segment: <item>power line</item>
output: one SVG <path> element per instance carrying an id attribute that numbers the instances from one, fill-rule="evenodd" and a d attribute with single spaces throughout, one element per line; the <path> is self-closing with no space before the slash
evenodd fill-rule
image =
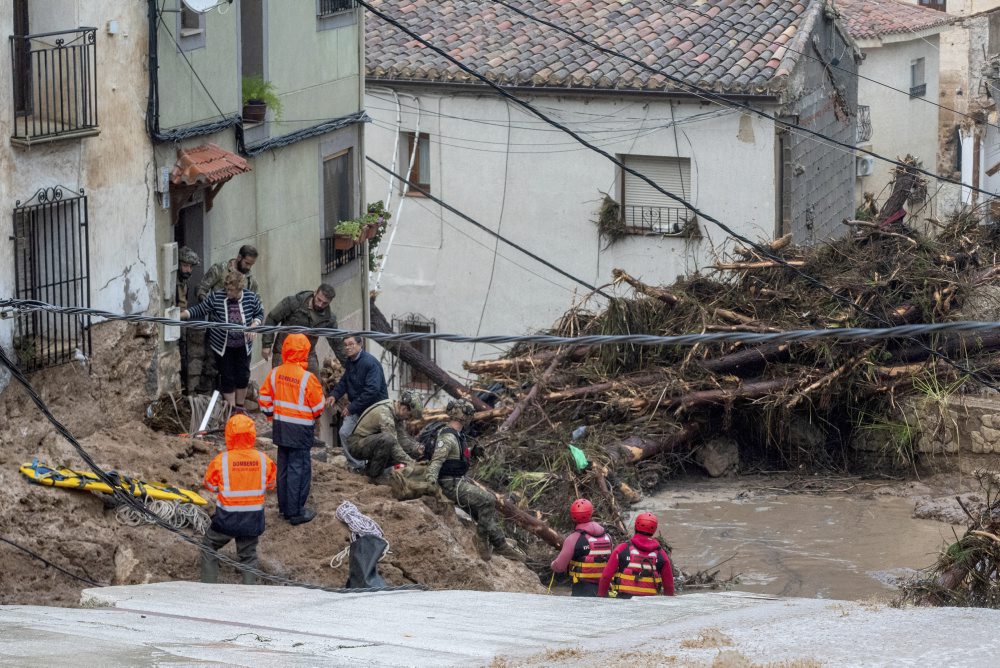
<path id="1" fill-rule="evenodd" d="M 335 337 L 358 336 L 380 342 L 411 342 L 429 340 L 457 343 L 512 344 L 530 344 L 553 347 L 571 345 L 691 346 L 724 343 L 758 344 L 779 343 L 800 343 L 818 341 L 843 341 L 905 339 L 942 334 L 995 334 L 1000 326 L 1000 322 L 982 321 L 952 321 L 936 323 L 923 323 L 877 328 L 858 327 L 791 330 L 776 332 L 718 332 L 671 335 L 638 334 L 561 336 L 543 334 L 474 336 L 439 332 L 418 332 L 388 333 L 375 331 L 276 325 L 249 326 L 227 323 L 203 321 L 179 321 L 156 316 L 114 313 L 90 308 L 58 306 L 34 300 L 2 299 L 0 308 L 13 308 L 24 312 L 41 311 L 71 315 L 82 315 L 126 322 L 147 322 L 170 326 L 205 330 L 216 329 L 229 332 L 278 333 L 299 333 L 321 337 Z"/>
<path id="2" fill-rule="evenodd" d="M 422 590 L 427 588 L 418 584 L 376 588 L 333 588 L 302 582 L 268 573 L 259 569 L 240 562 L 223 553 L 216 551 L 171 525 L 149 509 L 143 502 L 117 485 L 107 472 L 102 469 L 73 435 L 53 414 L 21 370 L 7 355 L 6 351 L 0 345 L 0 363 L 8 369 L 13 377 L 23 388 L 31 400 L 60 435 L 67 440 L 98 478 L 112 489 L 112 494 L 122 503 L 132 507 L 143 517 L 153 524 L 172 533 L 198 550 L 240 570 L 251 573 L 260 578 L 281 584 L 328 591 L 334 593 L 361 593 L 373 591 L 389 591 Z M 119 319 L 131 319 L 119 315 Z"/>
<path id="3" fill-rule="evenodd" d="M 786 128 L 798 130 L 830 144 L 836 145 L 853 152 L 860 152 L 880 160 L 924 175 L 932 178 L 966 188 L 978 193 L 993 197 L 997 194 L 969 184 L 943 176 L 920 167 L 910 165 L 863 148 L 843 142 L 820 132 L 780 118 L 747 104 L 686 81 L 659 68 L 651 66 L 640 60 L 599 44 L 567 28 L 514 6 L 505 0 L 494 0 L 494 2 L 526 18 L 558 31 L 606 55 L 622 59 L 644 70 L 661 76 L 670 81 L 691 91 L 697 97 L 720 105 L 739 108 Z M 492 83 L 488 78 L 483 77 L 414 33 L 409 33 L 405 27 L 389 18 L 383 13 L 371 10 L 383 19 L 403 30 L 467 72 L 499 90 L 504 90 Z M 370 8 L 369 4 L 364 0 L 357 0 L 362 4 Z"/>
<path id="4" fill-rule="evenodd" d="M 1 541 L 15 548 L 24 552 L 33 558 L 42 562 L 48 567 L 51 567 L 73 579 L 92 587 L 106 587 L 108 585 L 94 581 L 88 578 L 77 575 L 66 569 L 48 560 L 37 553 L 7 538 L 0 536 Z"/>
<path id="5" fill-rule="evenodd" d="M 889 324 L 887 319 L 871 312 L 800 269 L 793 266 L 770 250 L 740 234 L 718 219 L 702 211 L 684 199 L 668 191 L 640 172 L 627 166 L 624 162 L 586 140 L 577 133 L 547 116 L 532 105 L 468 66 L 401 23 L 375 8 L 366 0 L 356 1 L 380 18 L 455 65 L 461 70 L 481 81 L 505 98 L 512 101 L 571 136 L 585 146 L 617 165 L 621 170 L 638 178 L 662 194 L 679 203 L 692 212 L 717 226 L 732 237 L 753 248 L 764 257 L 768 258 L 859 313 L 878 322 Z M 918 341 L 929 353 L 965 374 L 998 391 L 999 387 L 977 372 L 965 367 Z M 746 105 L 711 94 L 729 105 L 739 106 L 769 118 L 774 122 L 782 122 L 776 118 Z M 568 30 L 543 19 L 536 20 L 586 43 L 585 39 Z M 630 60 L 647 69 L 653 69 L 641 62 L 622 56 L 618 52 L 595 45 L 598 50 Z M 529 13 L 512 7 L 502 0 L 495 1 L 526 17 L 532 17 Z M 896 161 L 890 161 L 905 168 L 930 174 L 924 170 Z M 854 147 L 829 138 L 832 143 L 843 145 L 853 151 Z M 820 137 L 826 137 L 820 133 L 801 128 L 805 131 Z M 683 81 L 669 75 L 663 74 L 669 79 L 676 80 L 685 85 Z M 796 124 L 785 124 L 799 128 Z"/>

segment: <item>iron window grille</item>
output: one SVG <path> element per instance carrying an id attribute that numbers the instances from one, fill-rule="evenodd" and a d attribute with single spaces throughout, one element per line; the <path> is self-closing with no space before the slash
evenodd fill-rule
<path id="1" fill-rule="evenodd" d="M 419 314 L 409 314 L 400 318 L 393 316 L 392 321 L 392 330 L 399 333 L 436 333 L 436 323 L 434 319 L 429 319 Z M 400 361 L 399 387 L 393 389 L 413 389 L 427 391 L 433 390 L 434 385 L 432 380 L 423 373 L 404 362 Z M 409 341 L 410 345 L 432 362 L 436 362 L 436 342 L 432 340 L 425 340 Z"/>
<path id="2" fill-rule="evenodd" d="M 872 136 L 872 128 L 870 110 L 870 106 L 866 105 L 858 105 L 857 110 L 857 143 L 861 143 L 870 141 Z"/>
<path id="3" fill-rule="evenodd" d="M 77 193 L 60 186 L 41 189 L 27 202 L 17 201 L 13 212 L 13 227 L 15 292 L 18 299 L 35 300 L 67 307 L 90 308 L 90 278 L 87 198 L 82 189 Z M 75 359 L 86 360 L 91 352 L 90 317 L 38 311 L 17 315 L 14 336 L 14 348 L 20 368 L 28 372 L 69 362 Z"/>
<path id="4" fill-rule="evenodd" d="M 14 116 L 12 143 L 25 145 L 62 138 L 90 136 L 98 133 L 96 58 L 96 28 L 82 27 L 77 29 L 27 35 L 12 35 L 10 39 L 13 73 Z"/>
<path id="5" fill-rule="evenodd" d="M 356 0 L 317 0 L 317 17 L 327 17 L 338 13 L 355 9 L 357 6 Z"/>
<path id="6" fill-rule="evenodd" d="M 328 274 L 358 259 L 361 255 L 360 251 L 361 245 L 355 245 L 345 250 L 337 249 L 335 245 L 335 237 L 323 237 L 321 240 L 323 264 L 323 274 Z"/>
<path id="7" fill-rule="evenodd" d="M 691 215 L 687 209 L 680 207 L 632 206 L 624 206 L 623 211 L 626 227 L 630 228 L 630 232 L 666 234 L 681 234 L 685 231 Z"/>

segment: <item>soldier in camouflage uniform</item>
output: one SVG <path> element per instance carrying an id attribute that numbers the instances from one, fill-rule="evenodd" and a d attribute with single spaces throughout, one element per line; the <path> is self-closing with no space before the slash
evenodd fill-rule
<path id="1" fill-rule="evenodd" d="M 246 276 L 246 290 L 259 294 L 259 285 L 250 272 L 257 260 L 259 253 L 253 245 L 245 245 L 240 248 L 236 258 L 214 264 L 207 270 L 198 286 L 196 294 L 196 303 L 200 303 L 211 291 L 224 290 L 224 278 L 231 271 L 235 269 Z M 192 330 L 188 342 L 189 364 L 189 376 L 192 382 L 197 384 L 196 391 L 200 393 L 210 393 L 215 387 L 216 374 L 215 359 L 207 343 L 208 330 Z"/>
<path id="2" fill-rule="evenodd" d="M 418 453 L 419 445 L 407 434 L 405 422 L 410 419 L 422 417 L 422 403 L 414 392 L 404 391 L 397 402 L 387 399 L 376 403 L 363 412 L 354 430 L 347 438 L 348 448 L 351 455 L 359 460 L 367 460 L 365 471 L 369 478 L 375 479 L 388 467 L 395 464 L 415 465 L 415 459 L 410 455 Z"/>
<path id="3" fill-rule="evenodd" d="M 335 289 L 327 284 L 321 284 L 316 290 L 300 292 L 285 298 L 267 314 L 265 325 L 280 325 L 335 329 L 339 326 L 337 319 L 330 309 L 330 304 L 335 296 Z M 273 358 L 272 365 L 277 366 L 281 364 L 280 351 L 285 334 L 278 334 L 277 341 L 274 333 L 267 333 L 262 336 L 262 355 L 265 360 Z M 319 367 L 316 346 L 319 337 L 308 335 L 311 345 L 307 370 L 318 375 Z M 330 347 L 342 364 L 346 362 L 346 355 L 343 350 L 342 339 L 334 337 L 326 337 Z"/>
<path id="4" fill-rule="evenodd" d="M 471 421 L 475 411 L 471 403 L 463 399 L 450 401 L 445 410 L 450 422 L 437 433 L 434 450 L 431 454 L 426 474 L 428 482 L 436 481 L 446 497 L 471 515 L 477 523 L 480 532 L 484 535 L 495 553 L 508 558 L 523 561 L 527 558 L 525 554 L 514 542 L 506 538 L 497 516 L 495 497 L 465 476 L 469 466 L 469 450 L 463 430 Z"/>
<path id="5" fill-rule="evenodd" d="M 175 296 L 175 305 L 181 310 L 188 309 L 188 282 L 194 267 L 200 265 L 200 259 L 196 252 L 185 246 L 180 248 L 178 255 L 178 267 Z M 187 392 L 189 388 L 189 378 L 188 343 L 189 330 L 182 327 L 179 342 L 179 348 L 181 369 L 180 373 L 182 389 Z M 198 332 L 193 334 L 200 336 L 203 332 Z"/>

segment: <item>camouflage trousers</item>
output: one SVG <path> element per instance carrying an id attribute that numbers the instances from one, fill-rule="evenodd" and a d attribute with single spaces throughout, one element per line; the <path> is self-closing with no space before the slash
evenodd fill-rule
<path id="1" fill-rule="evenodd" d="M 505 544 L 506 538 L 499 520 L 496 505 L 496 499 L 493 495 L 476 485 L 464 476 L 457 478 L 440 478 L 439 484 L 445 496 L 471 515 L 476 522 L 480 533 L 484 535 L 490 544 L 495 548 Z"/>
<path id="2" fill-rule="evenodd" d="M 366 460 L 365 473 L 370 478 L 375 479 L 388 467 L 397 463 L 412 465 L 414 461 L 403 449 L 393 435 L 381 432 L 360 438 L 353 434 L 348 437 L 348 452 L 355 458 L 362 461 Z"/>

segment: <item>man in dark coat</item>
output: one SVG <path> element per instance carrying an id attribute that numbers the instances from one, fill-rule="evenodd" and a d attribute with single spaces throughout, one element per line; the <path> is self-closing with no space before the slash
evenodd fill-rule
<path id="1" fill-rule="evenodd" d="M 336 294 L 335 289 L 327 284 L 322 284 L 313 291 L 302 291 L 285 298 L 267 313 L 265 325 L 279 325 L 334 329 L 338 328 L 337 316 L 331 312 L 331 303 Z M 262 338 L 262 357 L 266 360 L 273 358 L 272 365 L 277 368 L 282 362 L 280 353 L 285 334 L 265 333 Z M 319 367 L 316 346 L 319 337 L 308 335 L 311 346 L 307 369 L 312 373 L 319 374 Z M 346 360 L 341 340 L 335 337 L 327 337 L 327 343 L 343 365 Z"/>
<path id="2" fill-rule="evenodd" d="M 375 403 L 388 399 L 388 390 L 382 366 L 375 357 L 363 349 L 364 343 L 362 337 L 348 336 L 343 339 L 344 351 L 347 357 L 344 373 L 333 389 L 333 393 L 327 400 L 327 405 L 331 407 L 343 396 L 348 396 L 349 404 L 341 410 L 343 422 L 339 431 L 340 442 L 350 466 L 355 469 L 360 469 L 364 464 L 352 456 L 348 450 L 348 437 L 354 430 L 362 413 Z"/>

